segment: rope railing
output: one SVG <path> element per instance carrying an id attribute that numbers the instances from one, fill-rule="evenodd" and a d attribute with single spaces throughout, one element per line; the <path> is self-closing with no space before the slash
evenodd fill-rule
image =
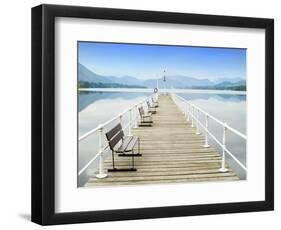
<path id="1" fill-rule="evenodd" d="M 95 128 L 82 135 L 78 138 L 79 143 L 86 139 L 88 137 L 98 132 L 99 132 L 98 140 L 99 142 L 99 148 L 98 153 L 94 156 L 79 170 L 78 175 L 80 176 L 93 162 L 99 158 L 99 173 L 95 176 L 98 178 L 105 178 L 107 175 L 105 171 L 104 170 L 104 159 L 103 153 L 109 146 L 107 142 L 104 146 L 103 138 L 104 140 L 104 130 L 107 126 L 111 124 L 117 120 L 122 124 L 123 117 L 127 115 L 128 113 L 129 117 L 129 121 L 128 122 L 123 128 L 124 131 L 128 130 L 128 135 L 132 135 L 132 127 L 136 128 L 138 125 L 139 116 L 138 107 L 142 106 L 147 107 L 146 101 L 151 99 L 153 96 L 155 100 L 159 99 L 157 94 L 152 94 L 139 102 L 135 104 L 116 116 L 102 124 L 99 125 Z"/>
<path id="2" fill-rule="evenodd" d="M 200 126 L 205 134 L 205 142 L 203 147 L 209 147 L 209 136 L 222 148 L 222 155 L 221 166 L 220 171 L 225 172 L 228 170 L 225 166 L 225 153 L 227 153 L 243 170 L 247 171 L 247 167 L 237 159 L 234 155 L 226 146 L 226 136 L 227 130 L 235 134 L 246 141 L 247 141 L 247 136 L 230 126 L 226 123 L 221 121 L 215 117 L 211 115 L 202 109 L 190 102 L 180 96 L 175 94 L 171 94 L 172 99 L 179 108 L 186 116 L 189 122 L 191 118 L 191 126 L 196 128 L 196 134 L 200 134 Z M 216 138 L 214 134 L 212 134 L 208 128 L 209 120 L 210 118 L 218 124 L 222 126 L 223 130 L 222 131 L 222 141 L 220 141 Z M 203 114 L 205 117 L 205 126 L 199 119 L 200 114 Z M 181 106 L 180 103 L 184 103 L 184 106 Z"/>

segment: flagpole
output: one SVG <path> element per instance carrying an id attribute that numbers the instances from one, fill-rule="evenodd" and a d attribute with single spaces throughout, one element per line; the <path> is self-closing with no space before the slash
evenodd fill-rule
<path id="1" fill-rule="evenodd" d="M 158 78 L 158 74 L 156 72 L 156 87 L 159 92 L 159 90 Z"/>
<path id="2" fill-rule="evenodd" d="M 164 69 L 164 75 L 163 79 L 165 92 L 164 95 L 167 95 L 166 80 L 166 72 Z"/>

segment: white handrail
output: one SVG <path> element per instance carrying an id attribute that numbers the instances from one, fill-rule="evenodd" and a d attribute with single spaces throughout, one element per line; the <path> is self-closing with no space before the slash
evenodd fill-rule
<path id="1" fill-rule="evenodd" d="M 187 108 L 186 113 L 188 120 L 191 118 L 191 126 L 194 127 L 194 122 L 195 120 L 196 128 L 196 132 L 198 135 L 199 131 L 199 124 L 205 133 L 205 143 L 202 147 L 209 147 L 208 140 L 208 136 L 210 136 L 222 149 L 222 162 L 221 168 L 220 170 L 224 172 L 228 170 L 225 167 L 225 153 L 226 153 L 232 157 L 240 167 L 247 171 L 247 167 L 237 159 L 231 151 L 226 148 L 226 131 L 230 131 L 243 139 L 247 141 L 247 135 L 243 134 L 237 130 L 216 118 L 208 113 L 197 106 L 191 103 L 182 97 L 175 94 L 171 94 L 171 96 L 174 101 L 179 107 L 181 110 L 181 108 L 176 100 L 177 99 L 187 104 L 187 105 L 188 106 L 183 108 Z M 222 144 L 208 129 L 208 120 L 209 118 L 213 120 L 219 124 L 223 127 L 223 133 Z M 205 115 L 205 126 L 200 122 L 199 117 L 198 110 L 199 112 L 200 110 L 201 114 Z M 193 110 L 197 110 L 196 116 Z"/>
<path id="2" fill-rule="evenodd" d="M 138 110 L 137 112 L 138 107 L 142 105 L 147 106 L 145 102 L 148 100 L 151 100 L 152 97 L 156 96 L 155 100 L 157 101 L 158 100 L 158 96 L 154 94 L 152 94 L 143 100 L 137 103 L 125 110 L 121 113 L 111 119 L 91 130 L 79 137 L 78 142 L 85 140 L 88 136 L 92 135 L 98 131 L 100 131 L 99 140 L 99 152 L 89 160 L 85 166 L 80 170 L 79 169 L 78 175 L 81 175 L 99 156 L 99 172 L 96 176 L 99 178 L 103 178 L 107 176 L 105 172 L 104 173 L 103 162 L 103 152 L 107 149 L 109 145 L 107 143 L 104 147 L 102 140 L 104 135 L 103 131 L 105 127 L 113 122 L 119 118 L 121 122 L 123 116 L 127 113 L 129 113 L 129 122 L 123 128 L 124 131 L 128 129 L 129 129 L 129 135 L 131 134 L 131 130 L 132 126 L 137 124 L 139 115 L 138 114 Z M 132 113 L 133 109 L 135 111 L 134 114 L 134 119 Z"/>

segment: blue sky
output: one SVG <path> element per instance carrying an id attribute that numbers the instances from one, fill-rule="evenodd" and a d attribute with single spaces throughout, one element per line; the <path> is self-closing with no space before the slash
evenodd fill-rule
<path id="1" fill-rule="evenodd" d="M 217 48 L 178 46 L 169 46 L 129 44 L 101 43 L 89 42 L 78 42 L 78 61 L 85 66 L 96 73 L 101 75 L 114 76 L 130 76 L 143 79 L 159 78 L 163 76 L 163 70 L 166 70 L 166 75 L 183 75 L 196 78 L 206 78 L 214 81 L 221 78 L 246 78 L 246 49 Z"/>

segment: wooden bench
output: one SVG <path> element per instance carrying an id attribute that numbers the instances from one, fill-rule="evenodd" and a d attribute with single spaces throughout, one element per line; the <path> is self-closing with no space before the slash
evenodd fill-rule
<path id="1" fill-rule="evenodd" d="M 134 165 L 134 157 L 136 157 L 141 156 L 140 151 L 140 141 L 139 137 L 133 136 L 125 136 L 120 123 L 119 123 L 109 131 L 106 133 L 106 137 L 110 148 L 112 152 L 112 164 L 113 168 L 107 170 L 112 172 L 119 171 L 136 171 L 136 169 Z M 118 153 L 118 156 L 123 157 L 132 157 L 132 164 L 130 168 L 116 168 L 115 164 L 115 160 L 114 155 Z M 138 145 L 138 153 L 134 153 L 134 148 L 137 143 Z"/>
<path id="2" fill-rule="evenodd" d="M 152 106 L 151 105 L 149 101 L 146 101 L 148 107 L 148 111 L 153 114 L 156 114 L 156 107 Z"/>
<path id="3" fill-rule="evenodd" d="M 141 122 L 140 120 L 139 126 L 152 126 L 153 121 L 152 120 L 152 113 L 148 112 L 146 115 L 142 106 L 141 105 L 138 109 L 140 114 Z"/>
<path id="4" fill-rule="evenodd" d="M 152 96 L 152 105 L 157 108 L 158 106 L 159 108 L 159 103 L 157 101 L 156 102 Z"/>

